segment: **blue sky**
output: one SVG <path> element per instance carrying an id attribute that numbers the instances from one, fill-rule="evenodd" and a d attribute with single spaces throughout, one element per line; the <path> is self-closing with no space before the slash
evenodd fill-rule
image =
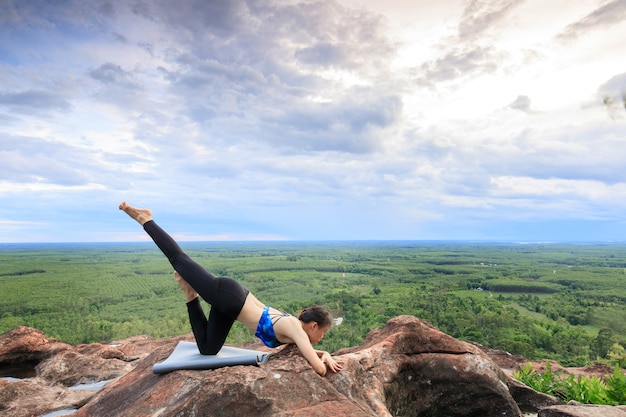
<path id="1" fill-rule="evenodd" d="M 626 236 L 626 0 L 439 1 L 422 0 L 258 1 L 157 0 L 153 1 L 39 1 L 1 0 L 0 13 L 0 242 L 134 241 L 146 239 L 141 229 L 116 208 L 121 201 L 153 209 L 157 221 L 180 240 L 357 240 L 364 239 L 547 241 L 624 241 Z"/>

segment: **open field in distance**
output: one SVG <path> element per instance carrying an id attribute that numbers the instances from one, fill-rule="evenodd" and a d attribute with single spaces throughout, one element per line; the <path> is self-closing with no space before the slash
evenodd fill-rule
<path id="1" fill-rule="evenodd" d="M 196 260 L 216 275 L 236 278 L 249 288 L 261 301 L 294 314 L 308 305 L 317 303 L 325 305 L 344 322 L 328 332 L 320 347 L 330 351 L 359 344 L 367 333 L 396 315 L 411 314 L 427 320 L 452 336 L 535 358 L 552 358 L 566 365 L 581 365 L 600 358 L 608 360 L 626 345 L 626 244 L 502 244 L 498 243 L 373 241 L 369 242 L 274 242 L 182 243 L 183 248 Z M 184 300 L 165 258 L 152 243 L 0 244 L 0 333 L 21 325 L 42 329 L 48 336 L 72 343 L 116 340 L 137 334 L 164 337 L 190 332 Z M 236 326 L 227 342 L 238 344 L 251 339 L 252 335 L 241 326 Z"/>

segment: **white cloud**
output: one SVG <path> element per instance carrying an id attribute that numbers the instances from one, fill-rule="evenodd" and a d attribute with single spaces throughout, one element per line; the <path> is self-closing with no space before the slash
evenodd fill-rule
<path id="1" fill-rule="evenodd" d="M 579 20 L 571 23 L 559 34 L 559 38 L 567 41 L 575 39 L 593 30 L 606 30 L 615 25 L 623 25 L 626 18 L 626 3 L 622 0 L 609 0 L 611 1 L 602 2 L 599 7 L 592 10 Z"/>
<path id="2" fill-rule="evenodd" d="M 173 2 L 50 3 L 43 1 L 2 3 L 0 35 L 7 40 L 0 49 L 0 214 L 3 240 L 132 240 L 115 206 L 122 200 L 152 207 L 179 230 L 181 239 L 349 239 L 516 238 L 516 232 L 529 239 L 527 221 L 552 221 L 564 213 L 573 221 L 621 221 L 617 199 L 623 199 L 624 122 L 624 36 L 623 1 L 593 2 L 460 2 L 342 0 L 326 2 L 281 1 Z M 615 226 L 613 239 L 624 230 Z M 558 226 L 543 229 L 559 234 Z"/>

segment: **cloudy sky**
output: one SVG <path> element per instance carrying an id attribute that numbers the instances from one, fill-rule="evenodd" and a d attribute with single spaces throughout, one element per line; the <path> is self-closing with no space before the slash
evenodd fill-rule
<path id="1" fill-rule="evenodd" d="M 180 240 L 372 240 L 625 241 L 626 229 L 626 0 L 441 0 L 228 0 L 132 0 L 94 1 L 0 0 L 0 242 L 132 241 L 144 238 L 141 228 L 116 209 L 120 201 L 153 209 L 157 221 Z"/>

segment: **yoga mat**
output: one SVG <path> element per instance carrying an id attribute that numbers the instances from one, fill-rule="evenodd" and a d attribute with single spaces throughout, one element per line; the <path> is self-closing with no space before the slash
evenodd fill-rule
<path id="1" fill-rule="evenodd" d="M 159 374 L 167 373 L 176 370 L 192 370 L 213 369 L 226 366 L 245 365 L 258 365 L 262 363 L 266 363 L 269 358 L 270 353 L 228 346 L 223 346 L 221 350 L 215 355 L 203 355 L 199 353 L 196 343 L 190 342 L 179 342 L 168 358 L 161 362 L 154 365 L 152 369 L 154 373 Z"/>

